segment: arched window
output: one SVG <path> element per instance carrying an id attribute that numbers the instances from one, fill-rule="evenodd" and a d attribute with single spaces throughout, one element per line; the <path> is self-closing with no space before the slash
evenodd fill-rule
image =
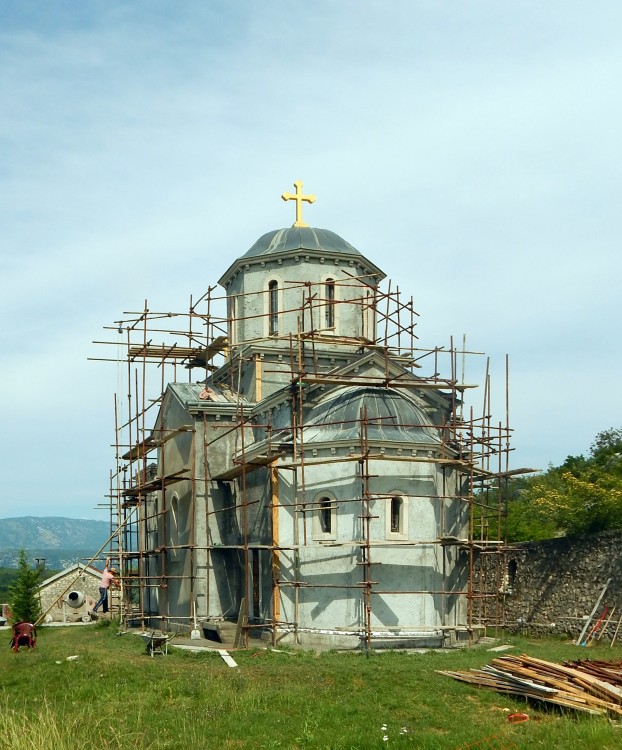
<path id="1" fill-rule="evenodd" d="M 329 498 L 321 498 L 319 502 L 319 521 L 321 533 L 332 534 L 332 505 Z"/>
<path id="2" fill-rule="evenodd" d="M 327 278 L 325 284 L 325 328 L 329 328 L 331 329 L 335 327 L 335 281 L 331 278 Z"/>
<path id="3" fill-rule="evenodd" d="M 391 497 L 390 514 L 390 529 L 391 533 L 402 533 L 403 519 L 403 500 L 400 496 Z"/>
<path id="4" fill-rule="evenodd" d="M 408 499 L 402 495 L 394 494 L 387 498 L 385 522 L 386 537 L 389 539 L 408 539 Z"/>
<path id="5" fill-rule="evenodd" d="M 278 295 L 279 297 L 278 282 L 275 280 L 271 280 L 268 285 L 269 311 L 269 335 L 278 335 L 278 329 L 279 327 L 278 322 L 279 312 Z"/>
<path id="6" fill-rule="evenodd" d="M 229 296 L 227 302 L 228 300 L 229 312 L 228 316 L 229 318 L 229 342 L 228 342 L 230 346 L 236 343 L 237 303 L 236 305 L 237 299 L 235 296 Z"/>
<path id="7" fill-rule="evenodd" d="M 179 498 L 177 494 L 174 494 L 171 501 L 170 514 L 170 541 L 173 546 L 179 545 Z"/>
<path id="8" fill-rule="evenodd" d="M 327 496 L 321 496 L 315 502 L 315 510 L 313 526 L 314 532 L 314 539 L 319 541 L 336 539 L 336 504 L 335 499 Z"/>

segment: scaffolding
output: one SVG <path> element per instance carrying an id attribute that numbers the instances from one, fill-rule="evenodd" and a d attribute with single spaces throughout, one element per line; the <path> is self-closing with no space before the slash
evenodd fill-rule
<path id="1" fill-rule="evenodd" d="M 228 614 L 237 622 L 240 645 L 247 645 L 254 631 L 270 632 L 274 644 L 285 630 L 297 636 L 299 591 L 309 587 L 347 586 L 305 580 L 300 571 L 300 552 L 308 543 L 312 518 L 322 511 L 307 493 L 306 474 L 314 465 L 350 461 L 357 467 L 360 494 L 349 502 L 357 505 L 360 533 L 338 544 L 358 551 L 360 579 L 347 585 L 359 599 L 364 616 L 358 635 L 366 648 L 373 648 L 374 634 L 372 619 L 376 597 L 390 594 L 414 598 L 432 594 L 440 599 L 443 622 L 448 600 L 465 600 L 468 630 L 503 627 L 503 599 L 507 546 L 503 539 L 506 487 L 510 477 L 527 469 L 510 470 L 509 363 L 505 362 L 505 421 L 493 422 L 490 369 L 487 362 L 480 409 L 469 404 L 473 386 L 465 382 L 467 358 L 484 356 L 468 350 L 465 341 L 428 349 L 421 347 L 415 333 L 418 315 L 412 299 L 391 284 L 371 285 L 356 275 L 347 276 L 330 283 L 349 289 L 347 299 L 326 290 L 326 283 L 284 282 L 300 292 L 301 306 L 279 312 L 295 314 L 298 330 L 269 336 L 280 348 L 282 361 L 268 368 L 233 335 L 245 318 L 234 316 L 238 306 L 212 286 L 183 313 L 152 311 L 145 299 L 143 310 L 124 312 L 123 317 L 105 328 L 110 340 L 94 342 L 115 349 L 112 355 L 93 358 L 122 366 L 127 391 L 114 397 L 115 465 L 110 474 L 106 504 L 112 530 L 118 529 L 108 555 L 119 564 L 121 587 L 112 605 L 124 622 L 164 629 L 196 626 L 196 587 L 224 548 L 240 556 L 244 593 L 238 610 Z M 420 451 L 388 455 L 374 447 L 368 432 L 379 423 L 362 408 L 355 421 L 359 438 L 355 450 L 346 455 L 312 457 L 306 447 L 305 407 L 319 388 L 357 386 L 406 392 L 436 392 L 448 406 L 443 422 L 432 425 L 441 439 L 438 455 L 419 455 Z M 437 534 L 428 540 L 380 542 L 372 537 L 373 501 L 391 498 L 372 490 L 372 468 L 386 461 L 435 464 L 444 480 L 440 493 L 412 497 L 412 502 L 431 501 L 439 504 Z M 235 454 L 227 470 L 210 477 L 208 466 L 213 444 L 208 440 L 204 413 L 170 429 L 158 416 L 169 383 L 200 383 L 208 401 L 215 375 L 224 393 L 231 418 L 211 428 L 233 437 Z M 432 545 L 442 560 L 441 586 L 434 591 L 400 587 L 393 590 L 381 589 L 375 579 L 375 547 L 391 545 Z M 291 424 L 274 428 L 268 415 L 262 423 L 251 406 L 262 401 L 262 383 L 270 373 L 287 378 Z M 260 544 L 250 538 L 248 517 L 253 503 L 248 490 L 249 476 L 260 468 L 267 471 L 269 539 Z M 372 320 L 363 338 L 328 336 L 318 318 L 338 304 L 356 306 L 363 321 Z M 319 354 L 332 346 L 346 346 L 359 357 L 373 353 L 384 362 L 383 374 L 367 375 L 327 364 Z M 289 472 L 296 490 L 290 508 L 296 520 L 296 537 L 284 547 L 279 535 L 279 478 Z M 180 540 L 170 533 L 173 508 L 166 490 L 182 481 L 189 489 L 189 533 Z M 270 615 L 261 617 L 254 603 L 259 551 L 270 556 L 272 573 Z M 222 513 L 234 511 L 241 522 L 238 544 L 214 543 L 209 522 Z M 190 442 L 190 459 L 182 469 L 165 466 L 166 444 L 183 436 Z M 444 567 L 450 548 L 466 556 L 467 586 L 454 587 Z M 468 518 L 467 535 L 456 535 L 444 526 L 447 500 L 460 504 Z M 216 507 L 210 501 L 209 483 L 236 483 L 229 505 Z M 172 611 L 168 594 L 181 578 L 189 588 L 187 612 Z M 251 363 L 256 367 L 252 400 L 242 394 L 243 369 Z M 293 588 L 294 616 L 286 621 L 280 612 L 281 591 Z M 293 575 L 285 580 L 280 573 L 282 555 L 293 558 Z M 170 557 L 183 552 L 189 562 L 182 573 L 170 565 Z M 196 513 L 205 513 L 205 534 L 195 534 Z M 445 480 L 451 471 L 461 477 L 457 492 Z M 427 424 L 391 424 L 406 431 L 431 427 Z M 270 304 L 262 304 L 253 317 L 271 317 Z"/>

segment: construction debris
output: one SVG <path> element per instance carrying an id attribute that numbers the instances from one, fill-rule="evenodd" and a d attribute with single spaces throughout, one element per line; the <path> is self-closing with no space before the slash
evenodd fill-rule
<path id="1" fill-rule="evenodd" d="M 467 683 L 490 688 L 499 692 L 522 696 L 592 714 L 606 714 L 622 718 L 622 661 L 614 662 L 583 660 L 559 664 L 524 655 L 518 656 L 505 656 L 494 659 L 490 665 L 464 672 L 438 670 L 439 673 Z"/>

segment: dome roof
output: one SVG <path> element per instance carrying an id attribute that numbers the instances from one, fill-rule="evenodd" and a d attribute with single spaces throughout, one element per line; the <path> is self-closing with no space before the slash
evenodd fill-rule
<path id="1" fill-rule="evenodd" d="M 285 229 L 273 230 L 260 237 L 255 243 L 242 257 L 247 258 L 275 254 L 281 254 L 298 250 L 304 250 L 346 255 L 352 255 L 361 256 L 360 252 L 345 240 L 335 233 L 329 230 L 306 227 L 297 227 L 293 226 Z"/>
<path id="2" fill-rule="evenodd" d="M 396 389 L 366 386 L 352 386 L 332 391 L 313 408 L 310 417 L 305 421 L 304 439 L 305 443 L 313 442 L 344 441 L 360 441 L 360 421 L 362 410 L 366 407 L 368 423 L 367 433 L 369 441 L 380 441 L 422 443 L 438 445 L 441 438 L 426 413 L 408 397 Z"/>
<path id="3" fill-rule="evenodd" d="M 274 230 L 262 235 L 245 254 L 234 261 L 219 280 L 220 285 L 226 287 L 233 277 L 240 269 L 255 265 L 257 266 L 271 260 L 280 261 L 287 258 L 301 259 L 296 256 L 312 254 L 315 258 L 325 256 L 346 260 L 351 264 L 360 264 L 364 272 L 375 278 L 378 282 L 385 278 L 385 273 L 349 243 L 337 234 L 329 230 L 309 227 L 299 227 L 294 226 L 284 229 Z"/>

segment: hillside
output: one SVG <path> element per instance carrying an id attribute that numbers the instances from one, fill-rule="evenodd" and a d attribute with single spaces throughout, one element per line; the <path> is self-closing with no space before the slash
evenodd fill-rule
<path id="1" fill-rule="evenodd" d="M 0 567 L 16 567 L 19 548 L 25 549 L 31 562 L 36 558 L 45 558 L 47 568 L 61 569 L 75 562 L 84 562 L 97 552 L 109 536 L 109 526 L 107 522 L 84 519 L 75 519 L 59 517 L 19 517 L 0 519 Z"/>
<path id="2" fill-rule="evenodd" d="M 96 552 L 109 536 L 109 524 L 103 521 L 57 517 L 21 517 L 0 519 L 0 549 L 15 548 L 22 548 L 26 550 L 47 549 L 92 549 Z"/>

